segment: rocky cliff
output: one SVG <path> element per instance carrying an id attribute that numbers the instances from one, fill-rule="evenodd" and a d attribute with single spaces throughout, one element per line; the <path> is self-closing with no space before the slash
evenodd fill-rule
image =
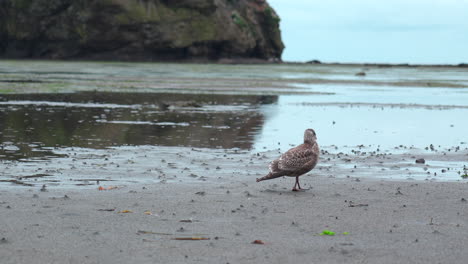
<path id="1" fill-rule="evenodd" d="M 279 27 L 279 17 L 265 0 L 0 0 L 0 58 L 84 59 L 99 60 L 132 60 L 155 61 L 242 59 L 256 59 L 275 60 L 280 59 L 283 48 Z"/>

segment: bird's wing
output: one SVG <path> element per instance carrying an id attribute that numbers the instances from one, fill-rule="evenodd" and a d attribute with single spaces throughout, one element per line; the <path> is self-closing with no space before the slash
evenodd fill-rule
<path id="1" fill-rule="evenodd" d="M 272 173 L 278 172 L 279 171 L 278 167 L 279 159 L 277 159 L 273 161 L 269 164 L 269 171 Z"/>
<path id="2" fill-rule="evenodd" d="M 302 145 L 295 148 L 289 150 L 280 157 L 278 161 L 278 168 L 283 171 L 295 171 L 302 168 L 304 166 L 312 159 L 314 154 L 312 149 L 304 147 Z"/>

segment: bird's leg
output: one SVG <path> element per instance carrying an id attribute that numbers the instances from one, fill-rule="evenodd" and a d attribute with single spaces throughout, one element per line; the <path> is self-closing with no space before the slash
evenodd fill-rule
<path id="1" fill-rule="evenodd" d="M 297 176 L 296 179 L 297 185 L 299 190 L 301 190 L 302 189 L 299 183 L 299 176 Z"/>
<path id="2" fill-rule="evenodd" d="M 298 191 L 303 189 L 300 187 L 299 180 L 299 176 L 296 176 L 296 181 L 294 186 L 292 190 L 293 191 Z M 295 187 L 297 186 L 298 188 Z"/>

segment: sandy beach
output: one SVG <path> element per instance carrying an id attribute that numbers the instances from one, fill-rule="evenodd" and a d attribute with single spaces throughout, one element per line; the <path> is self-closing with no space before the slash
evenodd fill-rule
<path id="1" fill-rule="evenodd" d="M 28 187 L 2 187 L 0 194 L 1 217 L 0 221 L 0 254 L 3 263 L 294 263 L 465 263 L 468 256 L 466 248 L 468 227 L 468 186 L 465 181 L 443 182 L 436 180 L 395 180 L 361 177 L 394 166 L 391 162 L 409 161 L 398 170 L 388 170 L 386 175 L 403 173 L 407 168 L 419 166 L 422 172 L 426 166 L 431 173 L 439 168 L 414 163 L 411 153 L 386 157 L 386 162 L 373 161 L 376 157 L 346 160 L 325 152 L 317 168 L 301 178 L 302 186 L 309 189 L 301 192 L 291 192 L 294 178 L 284 178 L 256 183 L 255 178 L 264 173 L 269 160 L 278 154 L 274 151 L 255 154 L 225 150 L 142 147 L 140 151 L 120 150 L 101 159 L 100 164 L 91 165 L 79 158 L 65 158 L 53 164 L 44 165 L 43 170 L 58 171 L 57 165 L 84 164 L 73 172 L 76 177 L 82 176 L 89 185 L 80 186 L 70 185 L 32 184 Z M 466 149 L 451 155 L 419 154 L 429 162 L 443 156 L 448 160 L 466 159 Z M 118 181 L 117 185 L 105 180 L 105 174 L 114 178 L 135 176 L 135 182 Z M 123 155 L 129 162 L 112 167 Z M 333 231 L 334 235 L 322 235 L 323 230 Z M 98 175 L 102 178 L 90 179 L 91 175 Z M 357 166 L 342 166 L 350 162 Z M 252 244 L 258 239 L 264 244 Z M 190 168 L 184 168 L 184 164 L 191 164 Z M 189 238 L 198 240 L 177 240 Z"/>

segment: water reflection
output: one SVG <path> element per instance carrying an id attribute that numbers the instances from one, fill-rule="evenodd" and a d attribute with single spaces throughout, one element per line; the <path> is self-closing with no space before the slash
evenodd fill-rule
<path id="1" fill-rule="evenodd" d="M 259 105 L 276 103 L 278 96 L 251 96 L 162 94 L 85 92 L 69 94 L 26 94 L 4 95 L 0 96 L 0 138 L 2 142 L 0 150 L 0 159 L 14 160 L 47 158 L 55 155 L 50 148 L 57 147 L 71 147 L 104 148 L 112 146 L 138 145 L 190 146 L 194 147 L 251 149 L 254 137 L 265 121 L 262 113 L 258 111 Z"/>

